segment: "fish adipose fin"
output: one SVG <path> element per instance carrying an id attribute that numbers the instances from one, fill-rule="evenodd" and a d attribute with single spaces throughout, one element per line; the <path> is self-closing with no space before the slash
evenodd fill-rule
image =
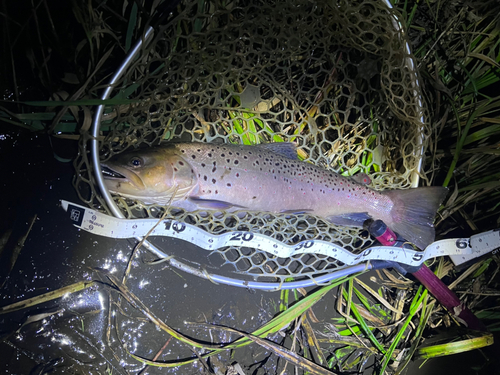
<path id="1" fill-rule="evenodd" d="M 350 213 L 338 215 L 328 216 L 327 218 L 330 222 L 336 225 L 345 226 L 358 227 L 362 227 L 364 222 L 372 217 L 368 213 Z"/>
<path id="2" fill-rule="evenodd" d="M 444 187 L 422 187 L 413 189 L 388 191 L 384 193 L 388 195 L 394 203 L 394 207 L 391 211 L 392 223 L 386 223 L 393 230 L 399 234 L 408 241 L 414 244 L 421 249 L 424 249 L 435 240 L 435 232 L 433 224 L 437 210 L 448 193 L 448 189 Z"/>
<path id="3" fill-rule="evenodd" d="M 277 142 L 275 143 L 269 143 L 261 144 L 254 146 L 269 151 L 270 151 L 290 159 L 293 160 L 298 160 L 298 156 L 296 146 L 294 143 L 288 142 Z"/>
<path id="4" fill-rule="evenodd" d="M 371 179 L 370 178 L 367 174 L 363 173 L 359 173 L 357 174 L 350 177 L 350 178 L 356 182 L 363 185 L 368 185 L 371 183 Z"/>
<path id="5" fill-rule="evenodd" d="M 197 197 L 190 197 L 187 199 L 198 206 L 198 207 L 208 209 L 213 209 L 226 210 L 233 207 L 241 208 L 245 208 L 245 207 L 227 202 L 218 200 L 206 199 L 201 198 Z"/>

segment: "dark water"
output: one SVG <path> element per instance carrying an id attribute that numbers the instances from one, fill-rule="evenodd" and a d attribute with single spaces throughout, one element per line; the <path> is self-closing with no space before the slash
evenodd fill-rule
<path id="1" fill-rule="evenodd" d="M 4 284 L 0 291 L 0 305 L 4 306 L 82 281 L 99 280 L 104 282 L 89 289 L 10 314 L 0 315 L 0 333 L 2 337 L 0 363 L 0 374 L 140 374 L 172 373 L 197 374 L 204 372 L 199 362 L 174 369 L 147 367 L 130 356 L 126 350 L 151 360 L 163 348 L 159 361 L 171 361 L 193 357 L 191 349 L 158 329 L 136 308 L 123 300 L 117 309 L 119 295 L 107 285 L 106 271 L 121 279 L 135 242 L 128 240 L 112 240 L 81 231 L 72 226 L 60 204 L 61 199 L 80 204 L 71 183 L 74 172 L 72 164 L 57 162 L 50 144 L 44 135 L 12 131 L 2 136 L 0 152 L 5 178 L 1 181 L 3 202 L 0 225 L 2 234 L 11 229 L 11 238 L 0 258 L 0 281 Z M 280 295 L 214 284 L 206 280 L 169 268 L 166 264 L 149 265 L 144 262 L 155 259 L 147 251 L 141 250 L 135 259 L 126 285 L 156 316 L 175 329 L 194 339 L 207 342 L 230 342 L 236 335 L 200 327 L 192 327 L 185 322 L 204 322 L 228 326 L 250 332 L 267 322 L 277 313 Z M 471 374 L 491 363 L 499 347 L 491 347 L 482 353 L 478 351 L 412 364 L 409 374 Z M 247 374 L 279 373 L 284 364 L 275 356 L 254 344 L 231 353 L 225 352 L 208 362 L 214 367 L 239 362 Z M 205 262 L 207 252 L 182 241 L 163 239 L 160 244 L 166 252 L 191 261 Z M 335 293 L 331 293 L 313 308 L 316 315 L 322 322 L 330 322 L 335 315 Z M 37 217 L 12 270 L 9 272 L 10 252 L 19 237 L 24 234 L 33 215 Z M 76 145 L 65 144 L 63 148 L 57 148 L 58 153 L 71 157 Z M 37 317 L 34 322 L 22 325 L 30 315 Z M 495 366 L 487 366 L 489 373 L 499 373 Z M 279 342 L 281 338 L 277 335 L 273 339 Z"/>

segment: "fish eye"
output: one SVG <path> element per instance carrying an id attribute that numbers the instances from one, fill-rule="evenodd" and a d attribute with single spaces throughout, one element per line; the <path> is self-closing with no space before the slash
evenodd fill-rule
<path id="1" fill-rule="evenodd" d="M 141 167 L 143 164 L 143 162 L 141 158 L 137 157 L 133 157 L 129 162 L 131 166 L 136 167 Z"/>

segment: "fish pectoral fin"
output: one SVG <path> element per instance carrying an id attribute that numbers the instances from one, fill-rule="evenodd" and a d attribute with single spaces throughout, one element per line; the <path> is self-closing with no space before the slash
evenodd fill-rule
<path id="1" fill-rule="evenodd" d="M 362 227 L 364 222 L 372 217 L 365 212 L 363 213 L 346 213 L 346 214 L 327 216 L 327 220 L 336 225 L 345 226 L 358 227 Z"/>
<path id="2" fill-rule="evenodd" d="M 309 213 L 313 211 L 314 210 L 308 209 L 290 209 L 288 210 L 281 210 L 280 213 L 285 214 L 300 214 Z"/>
<path id="3" fill-rule="evenodd" d="M 199 198 L 201 197 L 190 197 L 187 199 L 201 208 L 225 210 L 233 207 L 240 208 L 246 208 L 246 207 L 235 204 L 228 202 L 218 200 Z"/>

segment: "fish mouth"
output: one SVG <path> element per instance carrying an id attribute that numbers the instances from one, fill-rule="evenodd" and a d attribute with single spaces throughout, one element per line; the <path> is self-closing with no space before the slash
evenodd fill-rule
<path id="1" fill-rule="evenodd" d="M 101 163 L 101 171 L 105 180 L 118 182 L 117 188 L 123 186 L 127 185 L 134 189 L 145 190 L 145 185 L 141 178 L 135 173 L 126 168 L 118 166 L 110 166 L 109 164 Z M 115 186 L 115 184 L 109 184 L 108 187 Z"/>
<path id="2" fill-rule="evenodd" d="M 101 171 L 103 175 L 104 178 L 109 179 L 115 180 L 118 179 L 126 179 L 126 177 L 122 174 L 106 165 L 101 165 Z"/>

